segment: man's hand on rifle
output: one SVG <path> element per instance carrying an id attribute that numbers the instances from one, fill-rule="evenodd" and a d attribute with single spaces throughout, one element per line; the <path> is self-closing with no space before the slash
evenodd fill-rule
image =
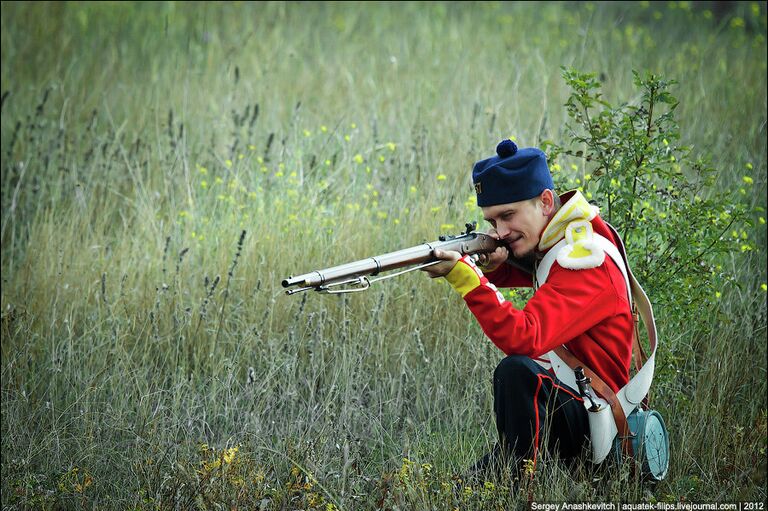
<path id="1" fill-rule="evenodd" d="M 434 256 L 443 261 L 423 269 L 432 278 L 443 277 L 450 272 L 461 257 L 460 253 L 456 251 L 445 251 L 435 249 Z M 493 253 L 487 254 L 478 254 L 476 257 L 477 264 L 483 272 L 491 272 L 498 268 L 509 256 L 508 250 L 504 247 L 499 247 Z M 494 228 L 485 233 L 497 239 L 498 235 Z"/>
<path id="2" fill-rule="evenodd" d="M 495 270 L 509 258 L 509 250 L 505 247 L 498 247 L 493 253 L 487 254 L 478 254 L 476 261 L 478 267 L 485 273 L 489 273 Z M 493 228 L 485 233 L 499 240 L 498 233 Z"/>
<path id="3" fill-rule="evenodd" d="M 444 277 L 451 271 L 462 256 L 459 252 L 451 250 L 447 251 L 436 249 L 432 252 L 434 256 L 442 261 L 436 264 L 423 268 L 423 271 L 427 272 L 431 278 Z"/>

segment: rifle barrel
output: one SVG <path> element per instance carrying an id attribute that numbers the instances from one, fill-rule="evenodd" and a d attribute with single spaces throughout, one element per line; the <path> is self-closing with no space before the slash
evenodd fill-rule
<path id="1" fill-rule="evenodd" d="M 312 272 L 294 277 L 292 276 L 282 281 L 282 286 L 286 288 L 296 285 L 316 287 L 346 279 L 368 275 L 376 275 L 383 272 L 435 260 L 433 253 L 435 249 L 448 250 L 454 250 L 464 254 L 488 253 L 503 245 L 499 240 L 482 233 L 473 232 L 442 241 L 431 242 L 384 254 Z"/>

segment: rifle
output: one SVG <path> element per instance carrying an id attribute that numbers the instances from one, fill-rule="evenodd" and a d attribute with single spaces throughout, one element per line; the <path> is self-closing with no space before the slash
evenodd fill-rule
<path id="1" fill-rule="evenodd" d="M 318 292 L 337 294 L 364 291 L 374 282 L 394 277 L 412 271 L 421 269 L 441 262 L 433 256 L 434 249 L 449 251 L 453 250 L 465 255 L 492 253 L 500 246 L 505 246 L 503 242 L 489 235 L 475 231 L 477 223 L 467 223 L 465 232 L 455 236 L 440 236 L 439 240 L 325 269 L 319 270 L 282 280 L 282 285 L 285 289 L 296 285 L 301 287 L 286 290 L 286 294 L 290 295 L 313 289 Z M 380 273 L 405 267 L 409 268 L 395 273 L 372 278 Z"/>

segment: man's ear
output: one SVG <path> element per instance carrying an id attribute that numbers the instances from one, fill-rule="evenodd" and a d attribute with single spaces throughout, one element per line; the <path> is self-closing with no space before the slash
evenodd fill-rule
<path id="1" fill-rule="evenodd" d="M 549 216 L 553 213 L 554 209 L 554 196 L 553 191 L 549 189 L 545 189 L 541 194 L 539 198 L 541 202 L 542 206 L 542 212 L 543 216 Z"/>

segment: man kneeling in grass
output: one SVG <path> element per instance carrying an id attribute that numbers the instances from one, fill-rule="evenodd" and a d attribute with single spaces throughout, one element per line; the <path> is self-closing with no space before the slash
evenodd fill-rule
<path id="1" fill-rule="evenodd" d="M 620 268 L 593 239 L 598 234 L 618 246 L 620 242 L 592 205 L 576 190 L 557 197 L 544 153 L 536 148 L 519 149 L 511 140 L 504 140 L 497 147 L 497 154 L 474 164 L 472 175 L 478 203 L 491 227 L 490 233 L 507 244 L 477 261 L 453 251 L 435 251 L 435 255 L 444 261 L 424 269 L 432 277 L 444 277 L 462 297 L 486 334 L 506 356 L 497 366 L 493 377 L 494 409 L 499 440 L 494 450 L 477 462 L 470 475 L 484 477 L 505 463 L 518 470 L 526 459 L 535 463 L 542 448 L 562 459 L 571 460 L 580 455 L 589 437 L 588 413 L 578 391 L 565 385 L 555 377 L 546 353 L 562 346 L 599 377 L 614 393 L 627 384 L 632 353 L 633 321 L 625 279 Z M 536 267 L 550 250 L 564 238 L 566 243 L 559 251 L 544 283 L 536 283 L 536 275 L 519 268 L 514 259 Z M 522 310 L 505 300 L 496 287 L 535 287 L 535 293 Z"/>

